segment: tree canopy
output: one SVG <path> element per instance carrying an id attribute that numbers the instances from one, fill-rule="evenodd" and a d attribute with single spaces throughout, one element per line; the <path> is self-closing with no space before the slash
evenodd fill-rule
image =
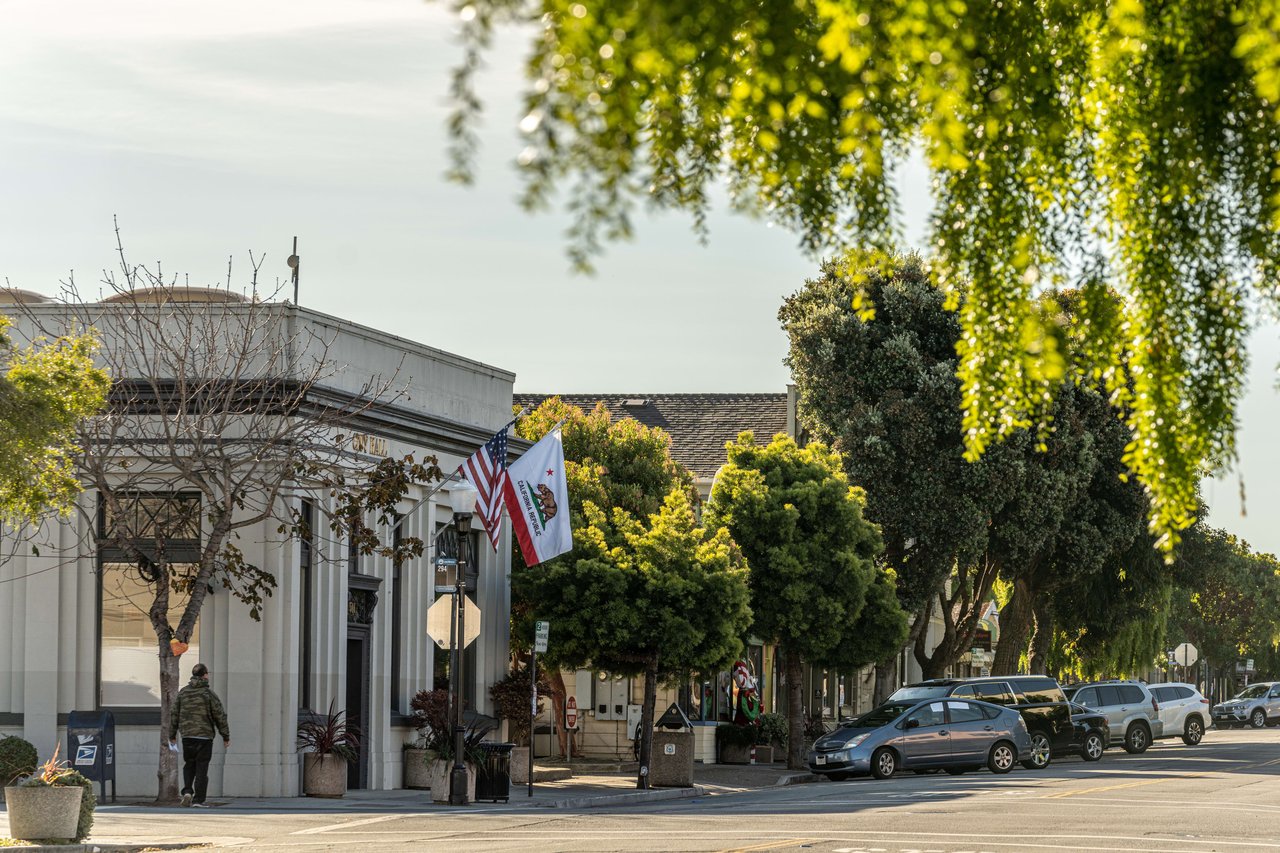
<path id="1" fill-rule="evenodd" d="M 708 524 L 726 526 L 748 559 L 752 615 L 751 632 L 765 641 L 780 643 L 786 663 L 791 733 L 789 762 L 796 767 L 803 752 L 803 720 L 801 714 L 800 662 L 835 669 L 853 669 L 893 655 L 906 637 L 906 622 L 893 590 L 893 576 L 877 568 L 874 561 L 883 548 L 878 529 L 862 517 L 862 492 L 848 484 L 839 455 L 816 441 L 801 449 L 791 437 L 779 434 L 767 445 L 757 445 L 748 431 L 727 446 L 728 461 L 717 476 L 707 511 Z"/>
<path id="2" fill-rule="evenodd" d="M 591 667 L 621 675 L 645 677 L 640 765 L 649 765 L 657 683 L 729 666 L 740 648 L 750 620 L 745 561 L 726 529 L 714 523 L 702 528 L 695 520 L 688 472 L 670 458 L 668 436 L 628 418 L 613 422 L 602 405 L 588 415 L 552 397 L 516 426 L 522 436 L 535 439 L 562 419 L 574 547 L 568 554 L 532 567 L 516 566 L 512 589 L 530 615 L 554 623 L 547 656 L 553 664 L 573 668 Z M 648 787 L 642 773 L 637 785 Z"/>
<path id="3" fill-rule="evenodd" d="M 39 340 L 23 349 L 14 343 L 10 334 L 11 319 L 0 315 L 0 413 L 0 520 L 14 525 L 35 521 L 51 509 L 67 512 L 81 488 L 76 466 L 77 426 L 103 408 L 111 381 L 106 371 L 94 364 L 99 342 L 89 332 L 72 333 Z"/>
<path id="4" fill-rule="evenodd" d="M 1033 297 L 1044 288 L 1079 287 L 1090 343 L 1074 366 L 1107 388 L 1135 434 L 1124 460 L 1148 491 L 1155 542 L 1168 556 L 1193 517 L 1203 467 L 1232 463 L 1251 301 L 1275 302 L 1280 233 L 1280 4 L 1273 0 L 1172 0 L 1168 2 L 1081 0 L 963 4 L 901 0 L 799 0 L 782 4 L 735 0 L 698 5 L 668 0 L 455 0 L 468 45 L 454 80 L 455 174 L 469 176 L 480 104 L 471 82 L 495 24 L 507 20 L 529 22 L 537 31 L 526 60 L 526 114 L 519 126 L 529 143 L 520 156 L 529 208 L 547 206 L 562 188 L 574 220 L 569 236 L 572 260 L 585 266 L 604 241 L 628 236 L 638 204 L 688 210 L 701 228 L 720 182 L 727 182 L 730 205 L 794 229 L 811 253 L 890 245 L 899 231 L 896 175 L 913 151 L 921 152 L 934 181 L 930 249 L 941 286 L 966 285 L 958 368 L 966 454 L 971 459 L 1026 426 L 1049 420 L 1054 389 L 1066 366 L 1052 326 Z M 1113 288 L 1126 296 L 1118 312 L 1107 294 Z"/>

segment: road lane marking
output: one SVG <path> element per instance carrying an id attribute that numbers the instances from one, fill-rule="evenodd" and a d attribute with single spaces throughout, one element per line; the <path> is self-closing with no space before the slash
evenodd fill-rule
<path id="1" fill-rule="evenodd" d="M 355 827 L 364 826 L 403 818 L 411 815 L 392 814 L 394 815 L 383 815 L 348 821 L 341 823 L 295 831 L 289 835 L 308 835 L 343 831 Z"/>
<path id="2" fill-rule="evenodd" d="M 727 848 L 719 853 L 746 853 L 746 851 L 759 851 L 768 850 L 791 846 L 799 846 L 803 844 L 810 843 L 820 840 L 815 838 L 790 838 L 777 841 L 766 842 L 752 846 Z"/>

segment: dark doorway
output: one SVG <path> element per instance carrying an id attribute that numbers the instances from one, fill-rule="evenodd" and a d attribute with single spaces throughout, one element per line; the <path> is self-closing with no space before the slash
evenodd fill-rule
<path id="1" fill-rule="evenodd" d="M 367 626 L 349 624 L 347 635 L 346 698 L 347 719 L 361 734 L 358 760 L 348 765 L 348 789 L 363 789 L 368 787 L 369 763 L 367 722 L 370 717 L 370 678 L 369 631 Z"/>

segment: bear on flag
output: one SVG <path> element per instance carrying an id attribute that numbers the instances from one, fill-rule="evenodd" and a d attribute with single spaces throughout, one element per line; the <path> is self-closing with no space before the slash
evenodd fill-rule
<path id="1" fill-rule="evenodd" d="M 532 566 L 571 550 L 572 539 L 561 431 L 554 428 L 508 468 L 504 491 L 505 505 L 526 564 Z"/>

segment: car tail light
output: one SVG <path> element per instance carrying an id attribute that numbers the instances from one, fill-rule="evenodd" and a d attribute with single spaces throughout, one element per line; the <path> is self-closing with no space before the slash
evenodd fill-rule
<path id="1" fill-rule="evenodd" d="M 1153 695 L 1152 700 L 1153 713 L 1154 712 L 1158 714 L 1159 708 L 1158 703 L 1155 697 Z"/>
<path id="2" fill-rule="evenodd" d="M 1210 704 L 1209 699 L 1201 697 L 1200 702 L 1202 704 Z"/>

